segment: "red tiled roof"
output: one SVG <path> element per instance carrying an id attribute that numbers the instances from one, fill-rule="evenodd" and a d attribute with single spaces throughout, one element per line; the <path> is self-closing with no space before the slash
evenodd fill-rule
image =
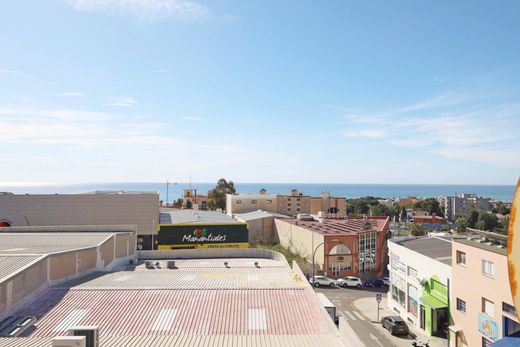
<path id="1" fill-rule="evenodd" d="M 324 235 L 356 235 L 359 233 L 370 231 L 375 231 L 380 232 L 388 229 L 389 217 L 370 217 L 366 219 L 360 218 L 338 219 L 326 219 L 321 223 L 317 221 L 309 221 L 281 219 L 282 222 L 290 223 Z M 371 226 L 370 230 L 366 228 L 368 222 Z"/>

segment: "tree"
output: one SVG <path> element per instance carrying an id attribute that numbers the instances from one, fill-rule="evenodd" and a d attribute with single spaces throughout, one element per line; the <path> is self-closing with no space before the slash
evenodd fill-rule
<path id="1" fill-rule="evenodd" d="M 179 208 L 183 206 L 183 200 L 182 198 L 178 198 L 175 202 L 174 200 L 173 206 Z"/>
<path id="2" fill-rule="evenodd" d="M 407 217 L 407 212 L 405 207 L 403 206 L 401 210 L 401 221 L 405 221 L 406 223 Z"/>
<path id="3" fill-rule="evenodd" d="M 480 230 L 487 230 L 491 231 L 496 228 L 498 227 L 498 221 L 496 216 L 492 214 L 486 213 L 485 211 L 481 211 L 479 214 L 478 220 L 475 224 L 475 228 L 479 229 Z"/>
<path id="4" fill-rule="evenodd" d="M 226 194 L 235 194 L 236 190 L 232 181 L 227 181 L 223 178 L 218 180 L 217 184 L 214 189 L 210 190 L 208 193 L 208 208 L 212 210 L 219 209 L 225 210 L 226 206 Z"/>
<path id="5" fill-rule="evenodd" d="M 416 236 L 424 236 L 426 233 L 426 231 L 422 223 L 420 223 L 414 224 L 416 223 L 409 225 L 411 235 Z"/>
<path id="6" fill-rule="evenodd" d="M 467 218 L 463 217 L 459 217 L 455 220 L 455 224 L 457 227 L 458 231 L 465 231 L 469 224 Z"/>
<path id="7" fill-rule="evenodd" d="M 468 223 L 468 227 L 470 228 L 474 228 L 476 223 L 477 223 L 479 216 L 479 211 L 475 208 L 473 208 L 469 210 L 469 211 L 466 215 L 466 216 Z"/>
<path id="8" fill-rule="evenodd" d="M 390 215 L 390 211 L 387 206 L 383 205 L 377 205 L 372 207 L 371 206 L 370 211 L 372 216 L 388 216 Z"/>

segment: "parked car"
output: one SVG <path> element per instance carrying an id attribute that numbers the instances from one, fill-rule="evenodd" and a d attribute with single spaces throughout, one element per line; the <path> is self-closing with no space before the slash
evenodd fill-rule
<path id="1" fill-rule="evenodd" d="M 340 278 L 336 281 L 338 285 L 345 288 L 350 287 L 355 287 L 360 288 L 363 284 L 360 278 L 352 276 L 347 276 L 344 278 Z"/>
<path id="2" fill-rule="evenodd" d="M 383 285 L 387 286 L 391 285 L 390 284 L 389 276 L 385 276 L 382 278 L 383 284 Z"/>
<path id="3" fill-rule="evenodd" d="M 397 316 L 386 316 L 382 318 L 381 323 L 384 329 L 385 328 L 389 330 L 389 331 L 392 335 L 403 334 L 407 334 L 409 333 L 409 329 L 406 323 L 401 317 Z"/>
<path id="4" fill-rule="evenodd" d="M 369 287 L 376 288 L 376 287 L 378 288 L 383 286 L 383 281 L 379 279 L 374 279 L 376 280 L 369 280 L 365 281 L 364 286 Z"/>
<path id="5" fill-rule="evenodd" d="M 314 276 L 314 279 L 312 276 L 309 281 L 309 282 L 316 287 L 322 286 L 326 286 L 335 287 L 336 284 L 334 280 L 324 276 Z"/>

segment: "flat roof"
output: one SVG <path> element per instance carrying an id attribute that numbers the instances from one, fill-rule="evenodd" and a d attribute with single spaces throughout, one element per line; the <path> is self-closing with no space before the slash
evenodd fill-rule
<path id="1" fill-rule="evenodd" d="M 66 334 L 68 327 L 75 325 L 93 325 L 99 327 L 102 346 L 119 346 L 123 345 L 142 346 L 158 345 L 191 346 L 253 346 L 285 345 L 290 346 L 314 346 L 325 341 L 332 346 L 342 346 L 337 330 L 325 310 L 321 307 L 313 289 L 300 271 L 291 269 L 285 261 L 260 258 L 233 258 L 175 260 L 176 269 L 166 269 L 166 260 L 153 260 L 160 263 L 159 269 L 147 269 L 141 260 L 136 266 L 109 273 L 99 273 L 52 288 L 17 314 L 37 317 L 35 327 L 25 332 L 22 338 L 0 339 L 0 346 L 16 340 L 15 346 L 40 346 L 45 340 L 48 346 L 52 337 Z"/>
<path id="2" fill-rule="evenodd" d="M 0 233 L 0 256 L 4 255 L 23 254 L 46 254 L 75 249 L 96 246 L 114 233 L 86 233 L 81 232 L 71 233 L 63 233 Z"/>
<path id="3" fill-rule="evenodd" d="M 488 242 L 479 242 L 476 240 L 481 240 L 480 236 L 479 238 L 473 238 L 457 239 L 454 241 L 460 243 L 488 251 L 506 256 L 507 256 L 507 248 L 505 247 L 499 247 L 498 245 Z"/>
<path id="4" fill-rule="evenodd" d="M 436 237 L 424 237 L 426 238 L 411 239 L 395 242 L 397 244 L 419 253 L 438 261 L 451 266 L 452 262 L 452 241 L 448 239 Z"/>
<path id="5" fill-rule="evenodd" d="M 240 223 L 230 216 L 220 212 L 212 211 L 199 210 L 185 209 L 184 210 L 178 209 L 174 209 L 160 208 L 160 224 L 185 224 L 208 223 Z"/>
<path id="6" fill-rule="evenodd" d="M 244 221 L 248 221 L 266 218 L 272 217 L 279 218 L 291 218 L 289 216 L 277 213 L 267 211 L 259 210 L 255 210 L 257 211 L 253 211 L 244 213 L 238 213 L 234 214 L 234 217 L 240 220 Z"/>
<path id="7" fill-rule="evenodd" d="M 385 225 L 389 225 L 389 217 L 383 218 L 376 218 L 370 217 L 366 219 L 360 218 L 336 219 L 324 219 L 322 223 L 318 221 L 308 221 L 292 219 L 281 219 L 281 221 L 302 227 L 324 235 L 347 235 L 349 234 L 356 235 L 360 233 L 372 231 L 380 232 L 385 229 Z M 368 224 L 370 224 L 370 228 L 366 228 Z"/>
<path id="8" fill-rule="evenodd" d="M 5 278 L 16 272 L 22 268 L 38 260 L 45 255 L 30 255 L 4 254 L 0 254 L 0 283 L 2 283 Z"/>

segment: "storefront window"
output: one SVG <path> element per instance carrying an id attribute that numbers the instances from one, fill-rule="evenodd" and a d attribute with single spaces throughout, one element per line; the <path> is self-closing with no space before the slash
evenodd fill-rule
<path id="1" fill-rule="evenodd" d="M 410 313 L 415 317 L 419 316 L 418 315 L 418 303 L 417 299 L 418 293 L 417 288 L 411 285 L 408 285 L 408 313 Z"/>
<path id="2" fill-rule="evenodd" d="M 402 307 L 405 307 L 406 303 L 405 299 L 406 295 L 406 293 L 392 284 L 391 289 L 392 293 L 392 297 L 394 301 L 398 302 Z"/>

